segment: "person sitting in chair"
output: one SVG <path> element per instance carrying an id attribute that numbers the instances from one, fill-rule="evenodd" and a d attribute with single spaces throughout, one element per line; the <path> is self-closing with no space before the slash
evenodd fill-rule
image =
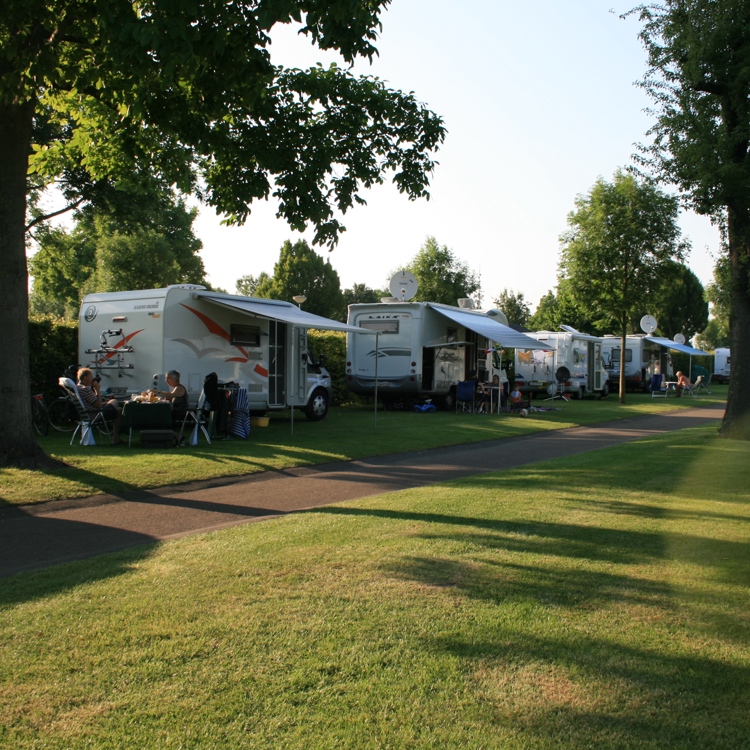
<path id="1" fill-rule="evenodd" d="M 180 383 L 180 373 L 175 370 L 171 370 L 166 373 L 165 378 L 167 384 L 171 390 L 167 391 L 156 391 L 157 395 L 172 403 L 172 413 L 173 421 L 181 423 L 184 419 L 189 407 L 188 394 L 185 386 Z"/>
<path id="2" fill-rule="evenodd" d="M 113 398 L 103 404 L 101 396 L 99 380 L 95 379 L 93 371 L 89 368 L 82 368 L 78 373 L 78 391 L 88 414 L 93 420 L 100 412 L 106 421 L 113 423 L 112 445 L 116 445 L 121 442 L 120 437 L 121 408 L 117 400 Z"/>
<path id="3" fill-rule="evenodd" d="M 529 404 L 528 401 L 523 400 L 522 395 L 519 389 L 519 383 L 515 382 L 513 386 L 513 389 L 510 393 L 508 398 L 510 405 L 511 411 L 515 410 L 519 410 L 522 408 L 528 408 Z"/>
<path id="4" fill-rule="evenodd" d="M 682 391 L 686 388 L 691 388 L 692 384 L 688 377 L 684 375 L 681 371 L 676 372 L 677 381 L 676 388 L 676 393 L 677 397 L 681 397 Z"/>

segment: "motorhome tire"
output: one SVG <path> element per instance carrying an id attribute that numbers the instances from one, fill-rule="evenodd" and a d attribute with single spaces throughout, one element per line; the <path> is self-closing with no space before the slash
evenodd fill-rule
<path id="1" fill-rule="evenodd" d="M 582 400 L 584 398 L 585 390 L 584 386 L 580 386 L 577 390 L 575 394 L 575 398 L 578 400 Z"/>
<path id="2" fill-rule="evenodd" d="M 601 392 L 601 396 L 602 398 L 606 397 L 609 393 L 609 382 L 605 381 L 602 388 Z"/>
<path id="3" fill-rule="evenodd" d="M 325 389 L 319 388 L 313 392 L 307 405 L 305 411 L 307 418 L 312 421 L 319 421 L 325 418 L 327 414 L 329 406 L 329 396 Z"/>

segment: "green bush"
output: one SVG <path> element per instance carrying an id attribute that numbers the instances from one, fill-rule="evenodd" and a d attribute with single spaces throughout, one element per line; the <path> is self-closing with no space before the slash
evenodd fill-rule
<path id="1" fill-rule="evenodd" d="M 48 403 L 60 395 L 58 379 L 69 365 L 77 363 L 78 339 L 78 323 L 56 318 L 39 316 L 29 319 L 29 340 L 31 379 L 35 386 L 35 392 L 43 392 Z"/>
<path id="2" fill-rule="evenodd" d="M 348 391 L 345 378 L 346 360 L 346 335 L 342 332 L 309 330 L 308 335 L 309 346 L 316 357 L 325 357 L 325 365 L 331 376 L 334 394 L 332 404 L 337 405 L 362 402 L 361 398 Z"/>

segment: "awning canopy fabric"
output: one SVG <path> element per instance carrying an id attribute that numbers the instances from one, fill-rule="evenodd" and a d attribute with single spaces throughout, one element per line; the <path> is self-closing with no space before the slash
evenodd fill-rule
<path id="1" fill-rule="evenodd" d="M 528 350 L 538 350 L 545 349 L 544 345 L 537 340 L 500 323 L 481 313 L 474 313 L 445 306 L 434 303 L 428 303 L 428 306 L 456 323 L 485 337 L 490 341 L 494 342 L 504 347 Z"/>
<path id="2" fill-rule="evenodd" d="M 692 356 L 710 356 L 708 352 L 693 348 L 666 338 L 651 337 L 647 336 L 646 340 L 657 344 L 663 347 L 671 349 Z"/>
<path id="3" fill-rule="evenodd" d="M 303 311 L 298 307 L 282 300 L 260 299 L 199 292 L 198 297 L 212 303 L 248 314 L 291 324 L 302 328 L 373 334 L 374 332 Z"/>

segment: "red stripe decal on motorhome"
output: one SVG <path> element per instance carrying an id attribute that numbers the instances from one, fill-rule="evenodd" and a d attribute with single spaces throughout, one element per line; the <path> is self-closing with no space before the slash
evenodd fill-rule
<path id="1" fill-rule="evenodd" d="M 220 336 L 231 343 L 231 338 L 229 333 L 217 323 L 203 313 L 181 302 L 181 305 L 197 316 L 204 324 L 210 333 Z M 242 346 L 234 345 L 242 354 L 245 358 L 245 362 L 249 357 L 247 352 Z M 228 359 L 227 361 L 243 361 L 239 359 Z"/>
<path id="2" fill-rule="evenodd" d="M 114 348 L 119 348 L 127 345 L 130 340 L 136 335 L 146 329 L 141 329 L 126 336 L 119 342 L 114 345 Z M 112 357 L 115 356 L 116 352 L 108 352 L 105 357 L 103 361 Z"/>
<path id="3" fill-rule="evenodd" d="M 260 364 L 256 364 L 253 371 L 265 378 L 268 378 L 269 375 L 269 371 L 261 365 Z"/>

